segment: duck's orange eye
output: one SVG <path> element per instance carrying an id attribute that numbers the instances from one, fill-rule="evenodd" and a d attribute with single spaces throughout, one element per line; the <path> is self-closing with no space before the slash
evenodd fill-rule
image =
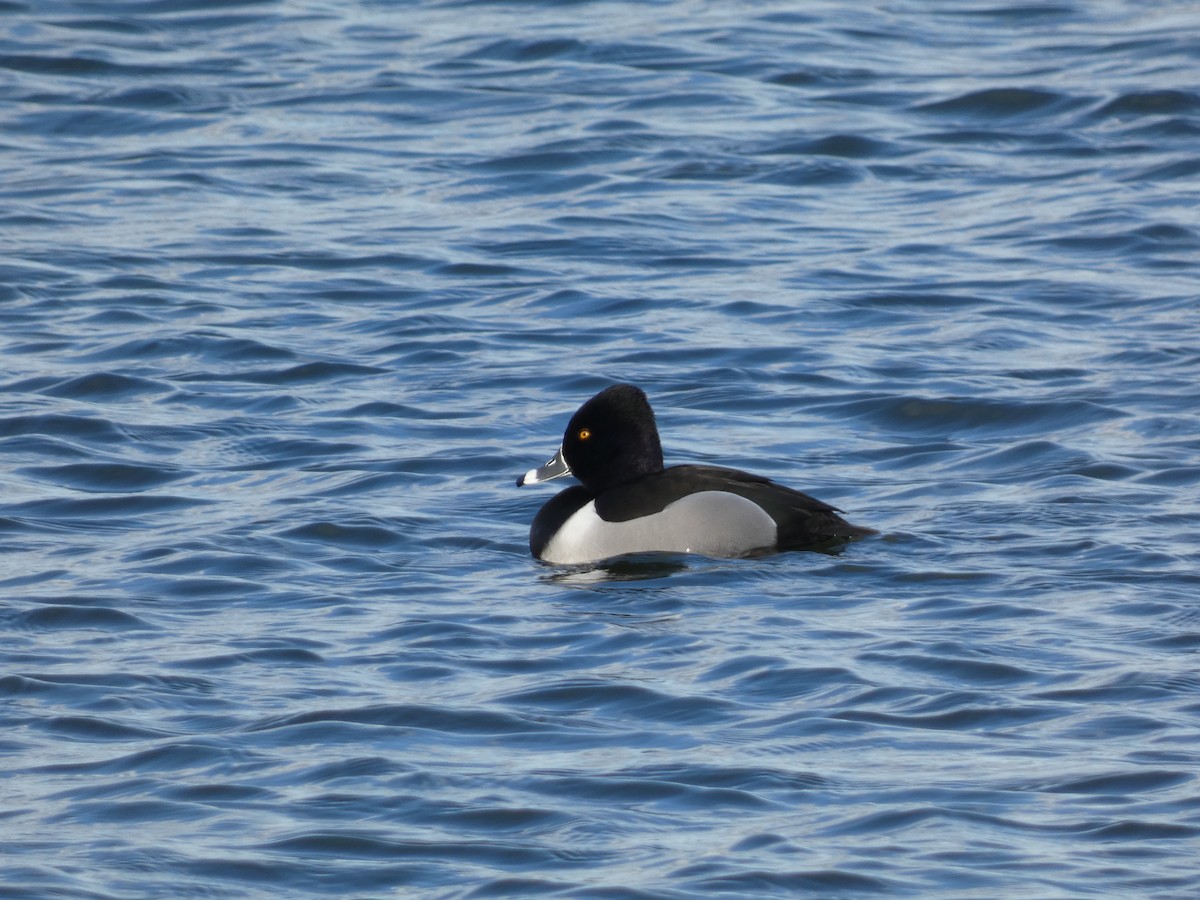
<path id="1" fill-rule="evenodd" d="M 579 440 L 584 441 L 588 440 L 591 436 L 591 432 L 588 428 L 583 428 L 578 432 L 578 436 Z"/>

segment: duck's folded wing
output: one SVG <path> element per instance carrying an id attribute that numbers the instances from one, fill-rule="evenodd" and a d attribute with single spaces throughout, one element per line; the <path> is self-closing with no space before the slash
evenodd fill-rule
<path id="1" fill-rule="evenodd" d="M 597 514 L 607 522 L 624 521 L 659 512 L 670 504 L 689 494 L 707 491 L 722 491 L 752 500 L 776 522 L 778 532 L 777 547 L 781 549 L 809 546 L 833 540 L 845 540 L 873 534 L 873 530 L 851 524 L 843 519 L 836 508 L 805 493 L 786 487 L 761 476 L 730 468 L 699 465 L 680 465 L 608 490 L 596 500 Z"/>

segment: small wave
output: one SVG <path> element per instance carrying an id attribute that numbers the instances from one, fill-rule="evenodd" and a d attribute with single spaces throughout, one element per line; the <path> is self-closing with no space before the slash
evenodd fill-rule
<path id="1" fill-rule="evenodd" d="M 1060 433 L 1083 426 L 1096 424 L 1125 416 L 1123 411 L 1102 404 L 1081 400 L 1001 400 L 984 397 L 926 397 L 910 395 L 868 397 L 846 401 L 838 400 L 818 405 L 823 412 L 849 418 L 864 418 L 904 434 L 933 434 L 952 439 L 956 436 L 989 434 L 1010 437 L 1025 434 Z"/>
<path id="2" fill-rule="evenodd" d="M 716 722 L 726 720 L 732 713 L 735 705 L 719 699 L 682 696 L 662 693 L 645 687 L 598 682 L 586 679 L 569 679 L 539 688 L 521 691 L 501 698 L 504 703 L 521 708 L 552 709 L 562 713 L 582 712 L 586 710 L 603 710 L 606 715 L 661 722 L 684 723 Z"/>
<path id="3" fill-rule="evenodd" d="M 1175 90 L 1158 90 L 1154 91 L 1132 91 L 1118 95 L 1093 112 L 1092 117 L 1099 119 L 1117 118 L 1122 120 L 1144 116 L 1193 116 L 1200 112 L 1200 94 L 1191 91 Z"/>
<path id="4" fill-rule="evenodd" d="M 1076 109 L 1088 103 L 1088 99 L 1050 90 L 1008 87 L 1004 88 L 990 88 L 974 91 L 951 98 L 917 105 L 916 111 L 933 115 L 950 116 L 981 120 L 1007 120 L 1024 119 Z"/>
<path id="5" fill-rule="evenodd" d="M 821 138 L 792 141 L 769 145 L 759 152 L 768 155 L 827 156 L 851 159 L 883 159 L 892 158 L 912 151 L 906 149 L 895 143 L 858 134 L 833 134 Z"/>
<path id="6" fill-rule="evenodd" d="M 93 492 L 141 492 L 187 477 L 193 473 L 160 466 L 138 465 L 114 463 L 74 463 L 55 466 L 29 466 L 16 470 L 21 474 L 43 481 L 78 490 Z"/>
<path id="7" fill-rule="evenodd" d="M 104 372 L 69 378 L 43 389 L 42 393 L 52 396 L 73 399 L 96 401 L 111 401 L 129 399 L 152 393 L 166 393 L 172 390 L 171 386 L 160 381 L 108 372 Z"/>
<path id="8" fill-rule="evenodd" d="M 280 369 L 258 370 L 246 370 L 235 372 L 213 373 L 198 373 L 176 376 L 180 382 L 208 382 L 231 381 L 280 386 L 301 385 L 327 382 L 345 378 L 357 378 L 385 374 L 388 370 L 377 367 L 344 362 L 316 361 Z"/>
<path id="9" fill-rule="evenodd" d="M 281 537 L 332 547 L 349 547 L 381 549 L 406 545 L 408 540 L 396 532 L 383 527 L 370 525 L 351 525 L 328 522 L 318 522 L 294 528 L 282 533 Z"/>
<path id="10" fill-rule="evenodd" d="M 139 617 L 115 608 L 54 605 L 47 605 L 23 613 L 16 617 L 14 625 L 19 628 L 36 631 L 92 630 L 113 632 L 155 630 L 156 626 Z"/>
<path id="11" fill-rule="evenodd" d="M 56 715 L 33 723 L 38 729 L 52 734 L 61 739 L 91 743 L 96 742 L 120 742 L 151 739 L 171 736 L 169 731 L 127 724 L 111 718 L 79 715 Z"/>

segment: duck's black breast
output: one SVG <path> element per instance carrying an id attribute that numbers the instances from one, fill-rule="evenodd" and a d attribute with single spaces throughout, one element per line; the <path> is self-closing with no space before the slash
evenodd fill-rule
<path id="1" fill-rule="evenodd" d="M 774 520 L 777 530 L 776 549 L 790 549 L 814 545 L 825 541 L 861 537 L 875 532 L 848 523 L 839 516 L 836 508 L 813 497 L 760 476 L 730 468 L 700 465 L 681 465 L 639 478 L 608 490 L 596 497 L 596 511 L 601 519 L 611 522 L 622 522 L 654 514 L 687 495 L 711 491 L 725 492 L 750 500 Z"/>
<path id="2" fill-rule="evenodd" d="M 530 532 L 530 548 L 533 555 L 538 558 L 543 558 L 546 546 L 554 536 L 571 516 L 593 499 L 591 494 L 579 484 L 564 490 L 555 495 L 542 506 L 532 522 Z"/>

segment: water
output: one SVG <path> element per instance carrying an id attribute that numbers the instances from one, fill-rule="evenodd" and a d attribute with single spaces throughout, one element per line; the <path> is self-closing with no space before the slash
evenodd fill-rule
<path id="1" fill-rule="evenodd" d="M 627 3 L 15 2 L 0 5 L 0 459 L 3 896 L 106 898 L 336 896 L 1195 896 L 1200 890 L 1200 555 L 1197 277 L 1200 273 L 1200 15 L 1189 3 Z M 514 489 L 514 476 L 549 457 L 577 404 L 616 379 L 643 385 L 657 408 L 668 460 L 738 465 L 810 491 L 882 533 L 832 556 L 802 552 L 742 561 L 643 557 L 590 569 L 551 569 L 528 556 L 527 525 L 556 487 Z"/>

